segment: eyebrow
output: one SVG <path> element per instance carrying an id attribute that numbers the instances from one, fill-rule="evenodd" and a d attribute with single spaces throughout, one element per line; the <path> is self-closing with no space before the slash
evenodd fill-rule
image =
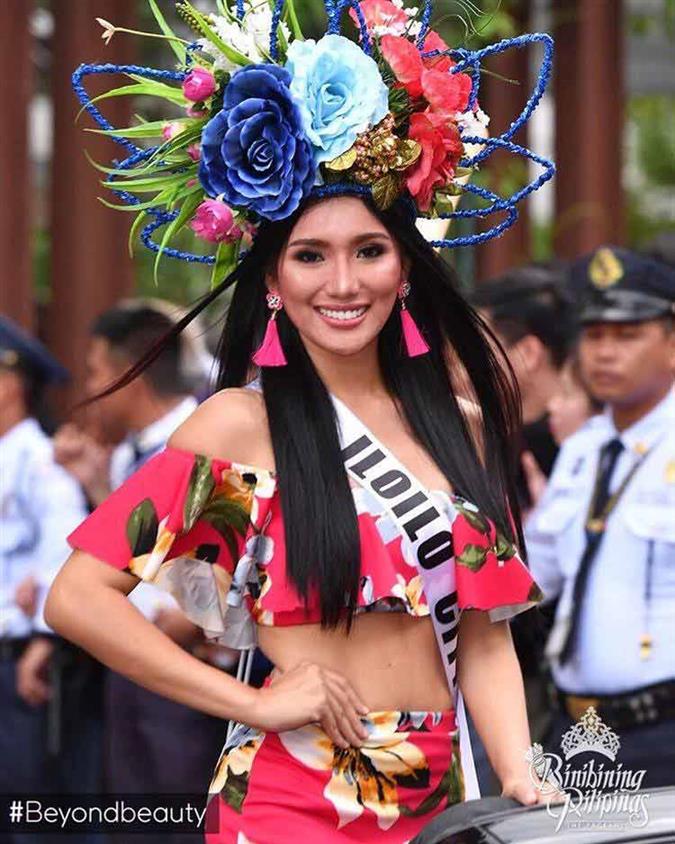
<path id="1" fill-rule="evenodd" d="M 310 246 L 330 246 L 329 242 L 320 239 L 306 238 L 296 239 L 289 243 L 288 248 L 301 245 Z M 383 239 L 390 240 L 390 236 L 384 232 L 379 231 L 377 232 L 367 232 L 357 236 L 353 239 L 353 243 L 359 243 L 373 239 Z"/>

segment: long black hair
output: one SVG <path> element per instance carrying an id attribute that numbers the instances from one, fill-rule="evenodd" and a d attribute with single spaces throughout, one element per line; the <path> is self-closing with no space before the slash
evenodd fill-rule
<path id="1" fill-rule="evenodd" d="M 525 551 L 514 479 L 518 452 L 517 435 L 520 424 L 520 402 L 514 375 L 493 334 L 461 294 L 456 274 L 430 247 L 401 203 L 382 213 L 365 197 L 363 201 L 388 230 L 410 261 L 410 294 L 406 304 L 430 346 L 430 353 L 410 359 L 405 353 L 399 317 L 395 306 L 378 339 L 378 356 L 386 388 L 400 407 L 416 438 L 432 457 L 456 492 L 472 502 L 512 541 Z M 278 316 L 278 327 L 288 366 L 261 369 L 262 390 L 268 418 L 285 529 L 288 577 L 306 602 L 313 593 L 319 597 L 322 625 L 332 628 L 344 620 L 349 627 L 357 602 L 360 574 L 360 544 L 356 510 L 340 450 L 334 407 L 296 329 L 282 309 Z M 234 272 L 200 301 L 180 322 L 110 389 L 117 389 L 136 377 L 161 353 L 164 344 L 225 290 L 236 283 L 219 346 L 218 388 L 241 387 L 251 379 L 251 355 L 261 342 L 268 316 L 265 276 L 273 267 L 306 205 L 285 221 L 261 224 L 253 246 Z M 481 410 L 483 458 L 456 394 L 468 388 Z"/>

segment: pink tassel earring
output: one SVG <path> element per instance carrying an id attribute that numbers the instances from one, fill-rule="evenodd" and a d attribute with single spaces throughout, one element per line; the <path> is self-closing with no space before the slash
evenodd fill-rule
<path id="1" fill-rule="evenodd" d="M 261 367 L 286 366 L 287 362 L 280 341 L 276 320 L 277 313 L 283 306 L 282 299 L 278 294 L 268 293 L 266 298 L 268 307 L 272 310 L 272 315 L 268 321 L 264 337 L 262 343 L 254 354 L 252 359 L 255 364 Z"/>
<path id="2" fill-rule="evenodd" d="M 408 356 L 413 357 L 425 354 L 429 352 L 429 347 L 422 336 L 412 316 L 406 306 L 405 300 L 410 291 L 410 283 L 406 281 L 402 283 L 398 293 L 401 305 L 401 309 L 400 314 L 401 318 L 402 330 Z"/>

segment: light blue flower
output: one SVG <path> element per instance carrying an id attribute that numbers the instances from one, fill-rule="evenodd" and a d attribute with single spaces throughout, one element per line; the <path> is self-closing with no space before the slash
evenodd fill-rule
<path id="1" fill-rule="evenodd" d="M 288 49 L 286 68 L 291 75 L 290 89 L 300 108 L 306 134 L 312 145 L 316 163 L 332 160 L 350 148 L 359 134 L 370 129 L 388 114 L 388 90 L 374 60 L 365 54 L 357 44 L 338 34 L 329 34 L 318 40 L 295 40 Z"/>

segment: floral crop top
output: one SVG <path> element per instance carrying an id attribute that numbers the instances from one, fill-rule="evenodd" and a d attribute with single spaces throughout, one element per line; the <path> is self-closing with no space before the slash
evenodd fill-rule
<path id="1" fill-rule="evenodd" d="M 254 625 L 282 626 L 319 621 L 318 600 L 310 600 L 307 608 L 286 575 L 284 528 L 275 472 L 169 447 L 151 459 L 121 486 L 68 537 L 70 545 L 170 591 L 192 621 L 204 629 L 206 635 L 232 647 L 249 647 L 255 640 Z M 452 523 L 459 609 L 474 608 L 489 611 L 492 620 L 505 619 L 533 605 L 544 597 L 514 548 L 474 506 L 459 496 L 433 491 L 433 498 L 445 509 Z M 429 611 L 418 574 L 405 538 L 375 496 L 364 488 L 353 486 L 361 543 L 361 575 L 358 610 L 387 609 L 405 611 L 414 616 L 428 615 Z"/>

